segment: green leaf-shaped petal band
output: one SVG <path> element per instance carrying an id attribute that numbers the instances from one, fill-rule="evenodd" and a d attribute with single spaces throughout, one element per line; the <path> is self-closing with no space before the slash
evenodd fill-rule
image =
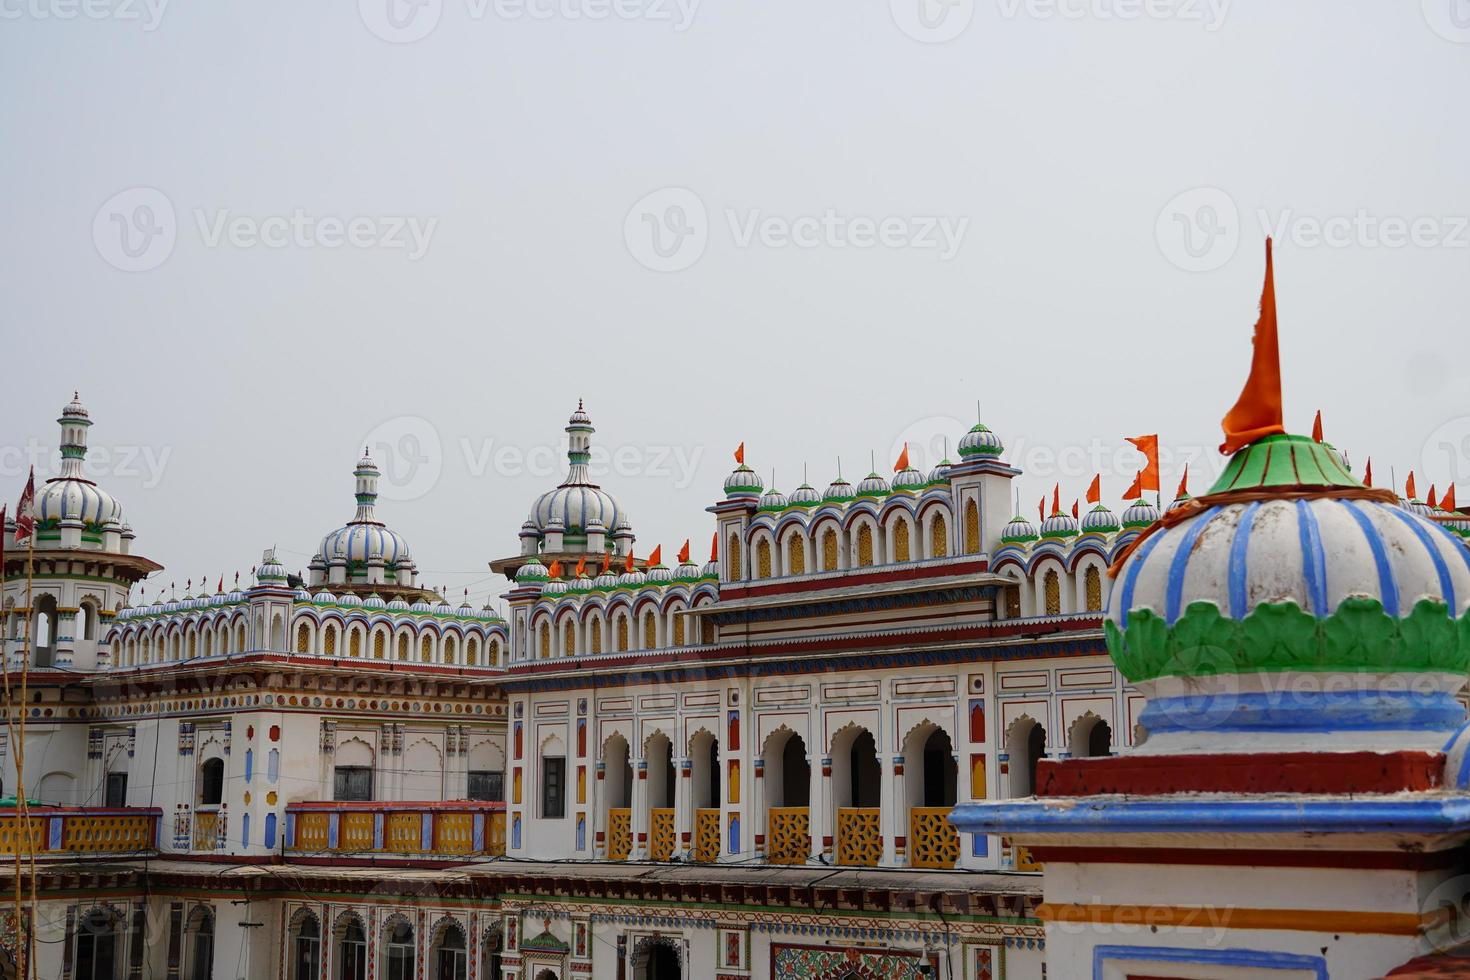
<path id="1" fill-rule="evenodd" d="M 1108 619 L 1104 628 L 1109 652 L 1129 682 L 1136 683 L 1166 676 L 1187 677 L 1278 671 L 1337 672 L 1470 672 L 1470 616 L 1453 619 L 1446 604 L 1423 598 L 1403 620 L 1388 616 L 1377 599 L 1358 597 L 1345 599 L 1332 615 L 1319 619 L 1303 611 L 1295 602 L 1259 604 L 1241 621 L 1226 618 L 1212 602 L 1192 602 L 1171 628 L 1162 617 L 1146 609 L 1130 611 L 1126 631 Z"/>

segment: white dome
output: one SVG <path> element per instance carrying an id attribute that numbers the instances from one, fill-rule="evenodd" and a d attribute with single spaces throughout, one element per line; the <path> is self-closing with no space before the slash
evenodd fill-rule
<path id="1" fill-rule="evenodd" d="M 1136 528 L 1149 526 L 1159 519 L 1159 511 L 1155 506 L 1140 498 L 1132 503 L 1122 513 L 1122 524 L 1124 528 Z"/>
<path id="2" fill-rule="evenodd" d="M 876 472 L 872 472 L 857 484 L 856 491 L 856 497 L 879 497 L 887 495 L 892 491 L 888 482 Z"/>
<path id="3" fill-rule="evenodd" d="M 910 466 L 898 472 L 892 480 L 892 490 L 899 491 L 917 492 L 925 485 L 925 478 L 920 471 Z"/>
<path id="4" fill-rule="evenodd" d="M 328 563 L 358 565 L 380 560 L 388 567 L 413 567 L 412 555 L 406 540 L 378 519 L 375 512 L 379 471 L 371 457 L 365 454 L 355 468 L 357 512 L 352 521 L 330 532 L 322 538 L 318 552 Z"/>
<path id="5" fill-rule="evenodd" d="M 533 531 L 540 537 L 548 531 L 561 531 L 574 537 L 599 528 L 615 527 L 628 519 L 616 498 L 591 480 L 589 471 L 590 455 L 590 438 L 594 431 L 590 418 L 579 401 L 578 409 L 571 415 L 565 430 L 568 434 L 568 472 L 560 485 L 536 497 L 522 533 Z M 567 551 L 582 550 L 576 547 L 563 547 Z"/>
<path id="6" fill-rule="evenodd" d="M 61 463 L 59 475 L 47 481 L 37 489 L 32 512 L 39 523 L 54 521 L 79 522 L 98 528 L 122 530 L 124 524 L 122 508 L 116 499 L 85 476 L 83 466 L 87 450 L 87 431 L 92 424 L 86 411 L 74 393 L 74 399 L 63 410 L 58 422 L 61 427 L 60 445 Z"/>

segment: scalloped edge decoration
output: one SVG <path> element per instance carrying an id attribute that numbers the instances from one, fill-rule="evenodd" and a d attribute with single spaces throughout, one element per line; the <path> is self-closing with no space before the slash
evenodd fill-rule
<path id="1" fill-rule="evenodd" d="M 1147 609 L 1130 611 L 1126 631 L 1107 619 L 1104 630 L 1110 656 L 1131 684 L 1163 677 L 1194 677 L 1255 672 L 1302 671 L 1363 672 L 1470 672 L 1470 616 L 1453 619 L 1445 602 L 1421 598 L 1408 616 L 1398 620 L 1386 614 L 1379 599 L 1350 596 L 1332 615 L 1317 619 L 1292 602 L 1258 604 L 1243 620 L 1228 619 L 1213 602 L 1199 601 L 1190 604 L 1171 629 L 1159 615 Z"/>

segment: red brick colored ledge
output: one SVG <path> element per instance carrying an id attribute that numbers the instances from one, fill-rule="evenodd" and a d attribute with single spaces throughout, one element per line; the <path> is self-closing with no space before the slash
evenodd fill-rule
<path id="1" fill-rule="evenodd" d="M 771 595 L 784 595 L 799 596 L 804 593 L 825 591 L 830 589 L 904 581 L 918 581 L 926 579 L 939 579 L 968 574 L 982 574 L 988 572 L 988 560 L 977 558 L 940 564 L 922 564 L 882 567 L 866 572 L 858 570 L 844 570 L 817 578 L 782 581 L 778 579 L 770 584 L 723 583 L 720 587 L 720 601 L 748 599 Z"/>
<path id="2" fill-rule="evenodd" d="M 1037 796 L 1066 797 L 1109 794 L 1156 795 L 1190 792 L 1336 794 L 1409 792 L 1435 790 L 1443 786 L 1444 754 L 1420 751 L 1377 752 L 1361 751 L 1159 756 L 1126 756 L 1060 760 L 1039 760 L 1037 768 Z"/>
<path id="3" fill-rule="evenodd" d="M 1077 847 L 1034 844 L 1029 849 L 1035 861 L 1086 864 L 1121 864 L 1301 868 L 1331 868 L 1335 869 L 1429 871 L 1460 867 L 1460 850 L 1453 848 L 1432 852 L 1307 850 L 1213 849 L 1127 847 Z"/>

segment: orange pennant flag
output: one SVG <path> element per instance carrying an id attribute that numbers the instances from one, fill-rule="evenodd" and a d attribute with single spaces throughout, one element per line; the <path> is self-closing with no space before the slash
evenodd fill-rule
<path id="1" fill-rule="evenodd" d="M 1054 488 L 1052 504 L 1052 514 L 1055 515 L 1060 513 L 1059 483 L 1057 483 Z"/>
<path id="2" fill-rule="evenodd" d="M 1312 429 L 1312 439 L 1319 443 L 1323 442 L 1322 414 L 1320 409 L 1318 409 L 1315 416 Z"/>
<path id="3" fill-rule="evenodd" d="M 575 577 L 585 577 L 587 560 L 586 555 L 580 557 L 575 569 Z"/>
<path id="4" fill-rule="evenodd" d="M 682 564 L 687 564 L 690 559 L 690 542 L 687 538 L 678 554 L 678 561 Z"/>
<path id="5" fill-rule="evenodd" d="M 899 472 L 908 469 L 910 464 L 908 447 L 908 443 L 905 441 L 902 451 L 894 464 L 894 471 Z"/>
<path id="6" fill-rule="evenodd" d="M 1455 484 L 1451 483 L 1440 502 L 1440 506 L 1447 511 L 1453 512 L 1458 510 L 1455 494 Z"/>
<path id="7" fill-rule="evenodd" d="M 1371 456 L 1367 461 L 1363 480 L 1364 486 L 1370 488 L 1373 486 L 1372 481 L 1372 469 Z"/>
<path id="8" fill-rule="evenodd" d="M 548 570 L 549 577 L 554 578 L 560 578 L 562 569 L 561 561 L 559 560 L 554 560 Z"/>
<path id="9" fill-rule="evenodd" d="M 1038 515 L 1040 521 L 1044 522 L 1045 518 L 1045 495 L 1038 501 Z"/>
<path id="10" fill-rule="evenodd" d="M 742 441 L 734 452 L 734 458 L 737 463 L 743 465 L 745 461 L 745 443 Z"/>
<path id="11" fill-rule="evenodd" d="M 1140 474 L 1141 481 L 1140 485 L 1143 490 L 1160 490 L 1160 470 L 1158 444 L 1158 434 L 1130 438 L 1126 440 L 1146 456 L 1146 465 Z"/>
<path id="12" fill-rule="evenodd" d="M 1415 477 L 1413 471 L 1410 471 L 1406 481 L 1406 493 L 1407 499 L 1412 500 L 1416 499 Z"/>
<path id="13" fill-rule="evenodd" d="M 1134 481 L 1124 493 L 1124 499 L 1130 501 L 1142 498 L 1143 493 L 1142 482 L 1143 473 L 1139 471 L 1136 476 Z"/>
<path id="14" fill-rule="evenodd" d="M 1080 519 L 1080 504 L 1075 498 L 1072 510 L 1072 516 L 1076 519 Z"/>
<path id="15" fill-rule="evenodd" d="M 1086 499 L 1088 503 L 1096 504 L 1100 502 L 1100 474 L 1096 474 L 1090 485 L 1086 495 Z"/>
<path id="16" fill-rule="evenodd" d="M 661 565 L 661 545 L 658 545 L 651 553 L 646 563 L 648 567 L 656 567 Z"/>
<path id="17" fill-rule="evenodd" d="M 625 555 L 624 566 L 625 572 L 632 572 L 635 567 L 635 559 L 631 550 Z"/>
<path id="18" fill-rule="evenodd" d="M 1176 499 L 1183 498 L 1188 496 L 1188 467 L 1186 463 L 1180 482 L 1176 491 Z"/>
<path id="19" fill-rule="evenodd" d="M 1431 485 L 1428 495 L 1426 499 L 1426 504 L 1432 509 L 1437 506 L 1437 494 L 1435 485 Z"/>
<path id="20" fill-rule="evenodd" d="M 1284 433 L 1278 339 L 1272 255 L 1272 240 L 1268 237 L 1266 241 L 1266 265 L 1259 317 L 1255 327 L 1251 370 L 1238 400 L 1221 421 L 1225 438 L 1219 452 L 1228 455 L 1267 435 Z"/>
<path id="21" fill-rule="evenodd" d="M 604 555 L 601 571 L 605 575 L 610 569 L 612 556 L 610 552 Z"/>
<path id="22" fill-rule="evenodd" d="M 718 560 L 718 532 L 716 532 L 712 535 L 712 539 L 710 553 L 710 561 L 713 562 Z"/>

